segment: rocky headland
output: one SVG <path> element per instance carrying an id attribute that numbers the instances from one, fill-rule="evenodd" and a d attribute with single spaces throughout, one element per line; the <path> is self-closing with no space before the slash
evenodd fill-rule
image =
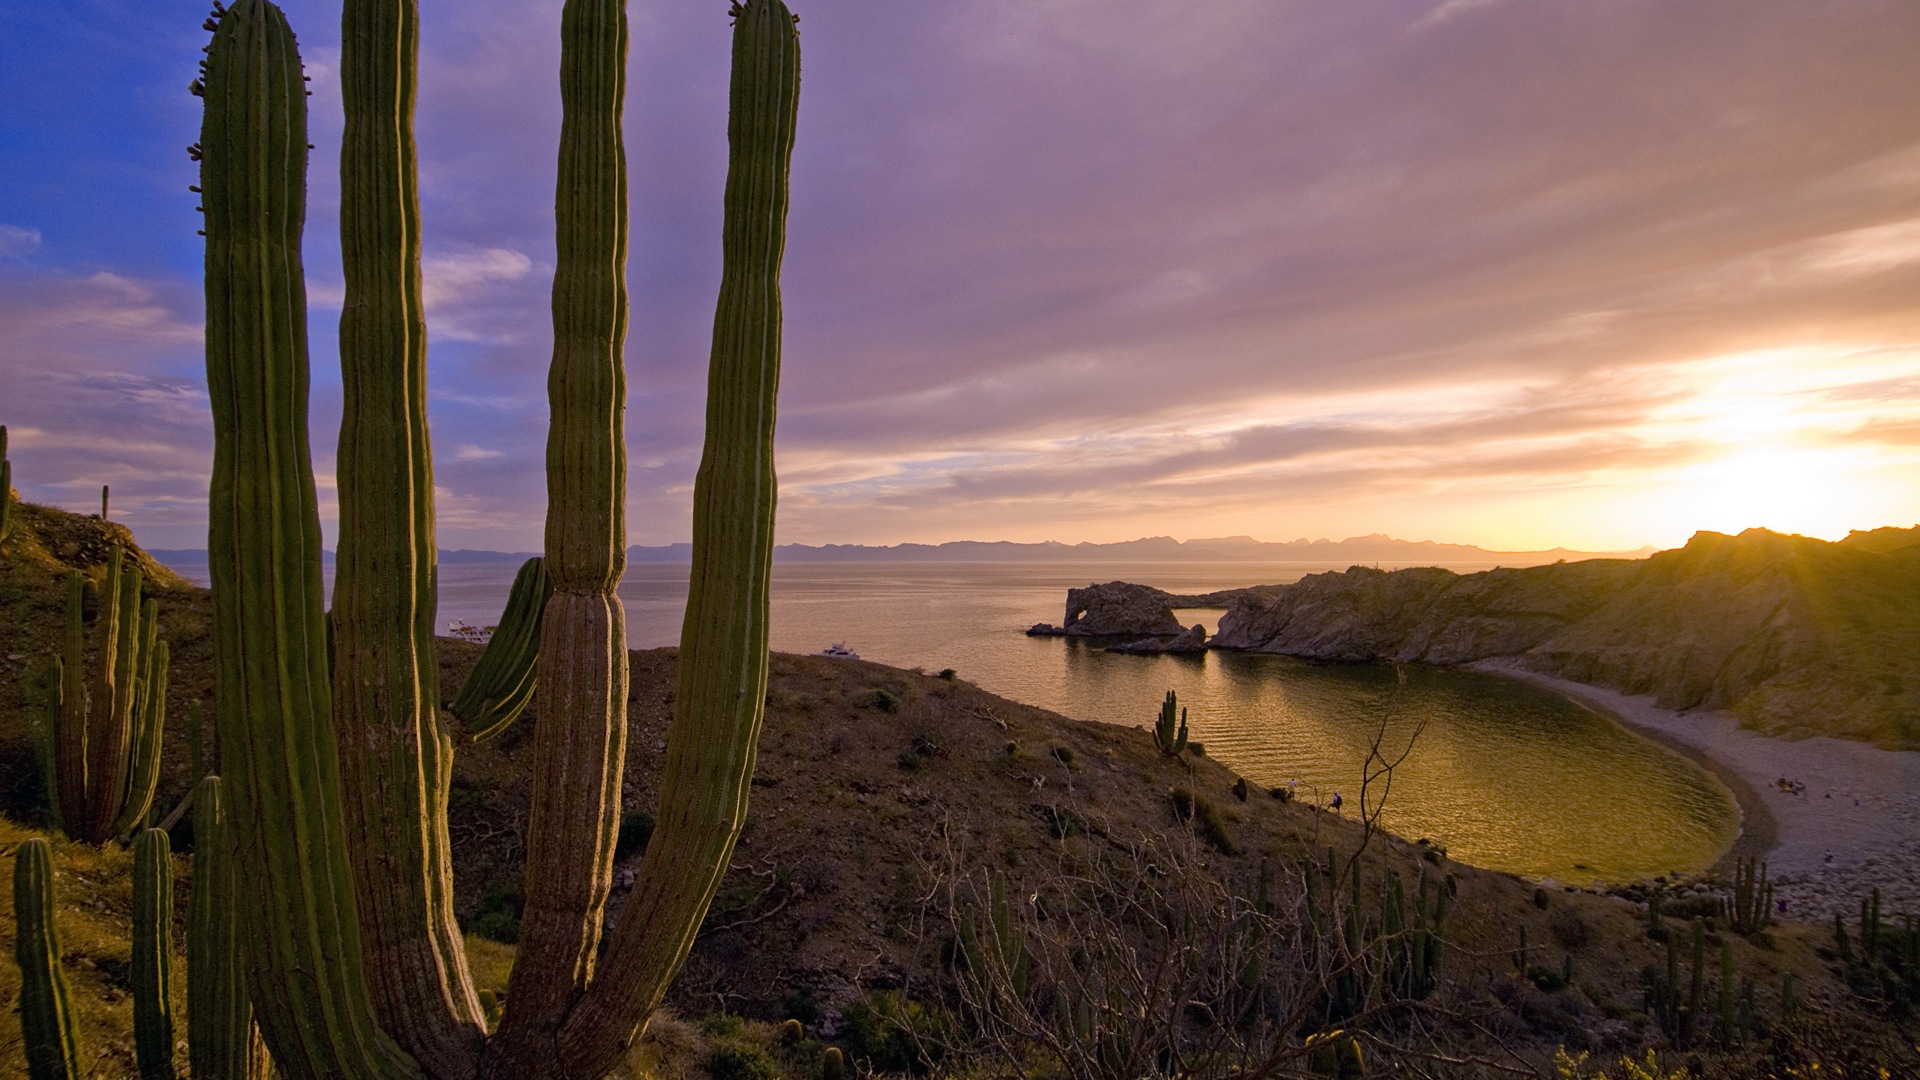
<path id="1" fill-rule="evenodd" d="M 1602 559 L 1463 574 L 1435 567 L 1382 571 L 1363 567 L 1306 576 L 1291 584 L 1184 596 L 1118 581 L 1069 591 L 1065 625 L 1056 631 L 1071 636 L 1169 638 L 1183 632 L 1173 608 L 1226 607 L 1209 647 L 1336 661 L 1415 662 L 1450 666 L 1499 660 L 1513 668 L 1638 696 L 1670 710 L 1726 710 L 1753 731 L 1780 737 L 1834 736 L 1893 749 L 1920 749 L 1920 528 L 1861 531 L 1837 543 L 1755 529 L 1733 536 L 1702 531 L 1685 546 L 1638 560 Z"/>

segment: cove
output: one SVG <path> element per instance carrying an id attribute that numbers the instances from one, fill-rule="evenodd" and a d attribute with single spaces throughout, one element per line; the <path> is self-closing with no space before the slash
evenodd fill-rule
<path id="1" fill-rule="evenodd" d="M 932 563 L 852 562 L 775 565 L 771 645 L 780 652 L 811 653 L 843 641 L 868 661 L 935 672 L 948 668 L 990 692 L 1081 720 L 1149 726 L 1167 690 L 1176 691 L 1208 753 L 1266 788 L 1292 784 L 1302 798 L 1321 803 L 1340 791 L 1348 815 L 1358 812 L 1362 768 L 1375 733 L 1395 756 L 1419 728 L 1411 753 L 1395 772 L 1381 823 L 1400 836 L 1439 840 L 1454 858 L 1478 866 L 1569 884 L 1617 882 L 1698 871 L 1718 860 L 1739 833 L 1739 813 L 1727 789 L 1692 762 L 1547 689 L 1475 671 L 1408 666 L 1401 675 L 1390 665 L 1321 665 L 1283 657 L 1212 651 L 1194 658 L 1118 656 L 1084 640 L 1025 637 L 1026 626 L 1059 621 L 1067 587 L 1120 578 L 1185 593 L 1293 580 L 1323 565 Z M 621 588 L 633 649 L 677 643 L 687 581 L 685 564 L 631 564 Z M 516 563 L 442 563 L 439 619 L 489 624 L 499 615 Z M 1181 611 L 1182 622 L 1215 626 L 1216 612 Z"/>

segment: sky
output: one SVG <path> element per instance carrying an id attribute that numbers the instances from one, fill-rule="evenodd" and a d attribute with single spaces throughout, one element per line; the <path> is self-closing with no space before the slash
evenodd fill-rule
<path id="1" fill-rule="evenodd" d="M 1762 526 L 1820 536 L 1920 520 L 1920 5 L 1908 0 L 942 0 L 798 0 L 804 65 L 784 279 L 786 330 L 778 444 L 781 542 L 1112 541 L 1147 536 L 1339 537 L 1377 532 L 1505 549 L 1674 547 L 1696 530 Z M 194 163 L 202 7 L 170 0 L 0 1 L 0 422 L 9 425 L 15 484 L 27 500 L 87 510 L 110 483 L 114 514 L 151 547 L 203 547 L 212 426 L 205 388 Z M 542 517 L 560 9 L 552 0 L 423 0 L 418 118 L 439 544 L 450 549 L 538 550 Z M 724 0 L 630 0 L 629 542 L 655 545 L 687 539 L 719 257 L 729 27 Z M 338 4 L 286 0 L 314 89 L 306 255 L 314 364 L 313 449 L 329 537 L 338 385 Z"/>

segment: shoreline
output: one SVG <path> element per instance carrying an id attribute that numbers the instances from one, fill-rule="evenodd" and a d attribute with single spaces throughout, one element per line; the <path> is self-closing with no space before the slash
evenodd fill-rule
<path id="1" fill-rule="evenodd" d="M 1470 670 L 1522 680 L 1553 691 L 1601 713 L 1633 733 L 1687 757 L 1710 773 L 1730 791 L 1742 816 L 1740 836 L 1708 873 L 1728 872 L 1734 856 L 1758 857 L 1768 864 L 1777 899 L 1785 902 L 1784 917 L 1824 922 L 1836 911 L 1852 913 L 1872 888 L 1879 887 L 1888 912 L 1920 912 L 1920 752 L 1885 750 L 1865 743 L 1822 737 L 1788 741 L 1741 728 L 1733 715 L 1723 711 L 1675 711 L 1655 705 L 1650 699 L 1527 670 L 1507 660 L 1465 664 Z M 1798 790 L 1783 789 L 1781 779 L 1798 782 Z"/>

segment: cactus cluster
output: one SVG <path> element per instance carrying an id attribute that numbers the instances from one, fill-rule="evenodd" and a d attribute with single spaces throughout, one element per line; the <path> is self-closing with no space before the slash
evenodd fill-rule
<path id="1" fill-rule="evenodd" d="M 1418 879 L 1409 919 L 1405 892 L 1399 874 L 1390 871 L 1381 922 L 1388 950 L 1387 978 L 1394 995 L 1402 1000 L 1420 1000 L 1430 995 L 1436 985 L 1441 953 L 1440 931 L 1447 912 L 1446 890 L 1432 886 L 1423 868 Z"/>
<path id="2" fill-rule="evenodd" d="M 196 792 L 196 867 L 188 931 L 190 1075 L 227 1080 L 256 1080 L 268 1074 L 267 1059 L 245 1011 L 245 997 L 237 984 L 241 962 L 232 933 L 240 911 L 225 899 L 219 883 L 231 877 L 214 856 L 221 835 L 217 786 Z M 49 844 L 35 837 L 22 844 L 15 858 L 14 899 L 19 929 L 16 954 L 20 969 L 23 1042 L 31 1080 L 79 1080 L 86 1075 L 78 1066 L 82 1056 L 54 925 L 55 895 Z M 157 828 L 142 831 L 134 845 L 130 976 L 136 1061 L 141 1080 L 171 1080 L 176 1076 L 172 933 L 174 905 L 174 878 L 168 833 Z M 214 1024 L 200 1002 L 214 995 L 242 1009 L 239 1025 Z"/>
<path id="3" fill-rule="evenodd" d="M 1774 889 L 1768 878 L 1768 869 L 1766 864 L 1750 858 L 1736 858 L 1734 891 L 1728 902 L 1727 909 L 1728 923 L 1735 933 L 1749 936 L 1771 924 Z"/>
<path id="4" fill-rule="evenodd" d="M 1186 710 L 1178 706 L 1175 692 L 1169 689 L 1163 702 L 1153 730 L 1156 747 L 1166 756 L 1177 757 L 1187 749 L 1189 742 L 1189 735 Z"/>
<path id="5" fill-rule="evenodd" d="M 1707 1014 L 1708 929 L 1705 919 L 1696 917 L 1691 924 L 1690 966 L 1683 994 L 1677 935 L 1666 934 L 1667 951 L 1664 971 L 1649 968 L 1645 973 L 1645 1006 L 1668 1039 L 1678 1046 L 1692 1046 L 1708 1039 L 1725 1049 L 1747 1043 L 1759 1026 L 1755 987 L 1751 979 L 1736 973 L 1731 939 L 1720 939 L 1712 1015 Z M 1781 1016 L 1791 1017 L 1795 1009 L 1791 973 L 1782 985 Z"/>
<path id="6" fill-rule="evenodd" d="M 968 970 L 984 973 L 981 985 L 1009 993 L 1014 1000 L 992 1004 L 1016 1006 L 1026 998 L 1030 977 L 1030 960 L 1023 933 L 1016 921 L 1004 872 L 996 871 L 990 881 L 989 894 L 980 917 L 961 922 L 959 937 L 960 958 Z"/>
<path id="7" fill-rule="evenodd" d="M 1834 919 L 1835 949 L 1841 963 L 1841 975 L 1856 993 L 1881 1001 L 1896 1017 L 1910 1017 L 1920 1005 L 1920 920 L 1909 913 L 1897 924 L 1882 915 L 1880 890 L 1876 887 L 1860 902 L 1858 934 L 1849 936 L 1844 919 L 1837 912 Z"/>
<path id="8" fill-rule="evenodd" d="M 217 14 L 203 80 L 206 114 L 200 149 L 207 241 L 207 357 L 216 431 L 209 548 L 215 603 L 217 732 L 232 805 L 229 852 L 250 870 L 231 879 L 246 919 L 249 991 L 277 1067 L 287 1077 L 602 1076 L 623 1054 L 689 948 L 743 823 L 764 694 L 773 503 L 772 440 L 780 338 L 779 279 L 798 82 L 796 20 L 778 0 L 736 4 L 722 282 L 715 324 L 706 452 L 695 485 L 694 562 L 660 819 L 618 931 L 600 940 L 623 775 L 626 696 L 624 620 L 616 592 L 624 561 L 625 160 L 620 134 L 627 28 L 620 0 L 568 0 L 562 12 L 562 127 L 557 224 L 546 587 L 529 582 L 528 634 L 504 643 L 464 714 L 439 715 L 432 652 L 434 550 L 412 133 L 417 21 L 412 0 L 346 0 L 340 66 L 345 119 L 340 213 L 347 296 L 340 333 L 346 402 L 340 442 L 340 562 L 331 623 L 320 604 L 318 516 L 306 432 L 307 347 L 300 247 L 306 160 L 304 87 L 292 32 L 267 0 L 242 0 Z M 445 812 L 455 731 L 498 730 L 530 693 L 533 662 L 550 722 L 535 731 L 535 782 L 520 951 L 495 1029 L 468 975 L 453 914 Z"/>
<path id="9" fill-rule="evenodd" d="M 168 644 L 157 639 L 157 601 L 141 601 L 142 576 L 137 566 L 128 566 L 123 549 L 115 546 L 109 558 L 96 621 L 95 665 L 89 670 L 87 636 L 84 620 L 86 581 L 77 571 L 68 574 L 65 630 L 62 653 L 55 661 L 47 701 L 47 721 L 50 798 L 58 825 L 71 838 L 98 846 L 128 831 L 146 814 L 158 781 L 160 742 L 165 719 L 168 666 Z"/>

